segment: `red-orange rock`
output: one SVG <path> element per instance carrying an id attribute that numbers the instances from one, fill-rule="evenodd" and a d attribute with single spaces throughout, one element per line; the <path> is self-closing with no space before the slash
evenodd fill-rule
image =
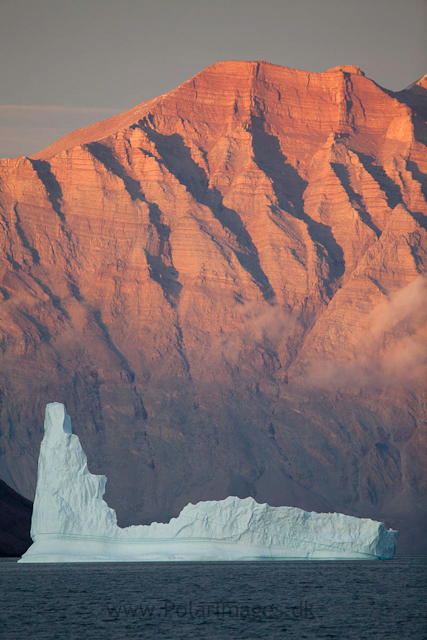
<path id="1" fill-rule="evenodd" d="M 251 494 L 258 500 L 319 510 L 332 509 L 384 519 L 404 531 L 400 547 L 415 550 L 415 537 L 404 533 L 419 526 L 426 486 L 425 306 L 427 251 L 425 176 L 427 170 L 424 80 L 394 95 L 378 86 L 354 66 L 340 66 L 323 73 L 309 73 L 260 62 L 217 62 L 169 93 L 138 106 L 124 114 L 71 133 L 33 157 L 0 161 L 0 328 L 1 476 L 26 496 L 32 495 L 44 402 L 65 401 L 93 469 L 109 476 L 109 499 L 124 523 L 171 517 L 188 501 Z"/>

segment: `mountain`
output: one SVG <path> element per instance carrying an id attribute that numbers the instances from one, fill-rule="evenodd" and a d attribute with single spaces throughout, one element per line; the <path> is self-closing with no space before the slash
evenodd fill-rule
<path id="1" fill-rule="evenodd" d="M 426 520 L 426 392 L 427 242 L 425 88 L 422 80 L 395 94 L 380 87 L 355 66 L 340 66 L 323 73 L 308 73 L 259 61 L 215 63 L 171 92 L 137 106 L 126 113 L 69 134 L 35 156 L 0 161 L 0 352 L 0 476 L 26 496 L 32 498 L 46 402 L 65 402 L 88 458 L 90 472 L 108 475 L 106 498 L 123 525 L 169 520 L 191 501 L 253 496 L 259 502 L 371 517 L 401 531 L 397 553 L 427 551 L 422 529 Z"/>

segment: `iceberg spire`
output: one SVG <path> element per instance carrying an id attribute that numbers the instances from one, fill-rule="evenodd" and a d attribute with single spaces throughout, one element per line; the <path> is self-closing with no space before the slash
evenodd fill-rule
<path id="1" fill-rule="evenodd" d="M 51 403 L 46 406 L 44 428 L 44 437 L 41 444 L 38 466 L 37 485 L 32 517 L 31 536 L 35 543 L 40 536 L 71 535 L 92 535 L 97 531 L 102 531 L 104 535 L 113 536 L 117 533 L 117 518 L 114 510 L 109 508 L 103 498 L 107 477 L 90 474 L 87 465 L 87 458 L 82 448 L 78 437 L 72 434 L 71 421 L 64 405 L 60 403 Z"/>

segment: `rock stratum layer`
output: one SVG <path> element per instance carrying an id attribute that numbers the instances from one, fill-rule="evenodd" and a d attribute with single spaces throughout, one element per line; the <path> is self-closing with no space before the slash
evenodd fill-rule
<path id="1" fill-rule="evenodd" d="M 355 67 L 338 67 L 323 73 L 308 73 L 260 62 L 225 62 L 212 65 L 176 89 L 116 117 L 72 133 L 35 156 L 0 161 L 0 379 L 1 477 L 30 499 L 34 495 L 37 453 L 43 432 L 43 407 L 53 400 L 65 403 L 75 418 L 91 470 L 109 476 L 107 498 L 123 525 L 168 520 L 190 502 L 252 496 L 259 502 L 375 518 L 400 531 L 399 551 L 421 552 L 426 509 L 426 252 L 426 79 L 396 94 L 382 89 Z"/>

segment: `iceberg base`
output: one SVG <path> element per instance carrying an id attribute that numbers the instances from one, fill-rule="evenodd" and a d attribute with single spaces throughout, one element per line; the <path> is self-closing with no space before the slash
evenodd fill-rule
<path id="1" fill-rule="evenodd" d="M 237 544 L 233 542 L 197 541 L 166 541 L 144 542 L 140 540 L 132 542 L 105 540 L 92 540 L 67 537 L 57 538 L 43 537 L 38 539 L 18 562 L 32 563 L 105 562 L 152 562 L 175 561 L 247 561 L 310 560 L 379 560 L 379 556 L 355 551 L 322 548 L 309 550 L 301 548 L 269 548 Z"/>

